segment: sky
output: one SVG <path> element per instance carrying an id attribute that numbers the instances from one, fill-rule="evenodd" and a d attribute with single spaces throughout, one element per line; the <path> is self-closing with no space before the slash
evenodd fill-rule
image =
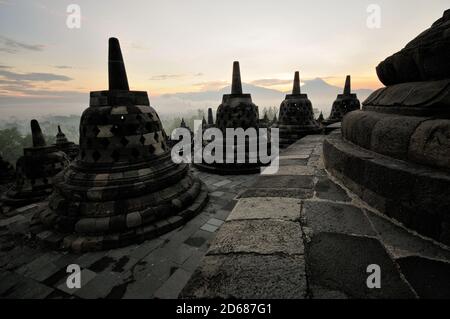
<path id="1" fill-rule="evenodd" d="M 302 80 L 321 78 L 331 85 L 342 86 L 345 75 L 352 74 L 353 89 L 375 89 L 382 86 L 376 77 L 375 66 L 386 57 L 396 52 L 441 16 L 444 10 L 450 8 L 448 0 L 340 0 L 316 0 L 312 1 L 296 0 L 130 0 L 126 1 L 110 0 L 83 1 L 79 0 L 0 0 L 0 115 L 39 111 L 55 111 L 72 113 L 75 104 L 82 110 L 87 106 L 88 91 L 107 89 L 107 46 L 109 36 L 118 37 L 121 43 L 131 89 L 148 91 L 151 99 L 170 94 L 219 90 L 230 83 L 232 62 L 239 59 L 241 66 L 242 80 L 247 83 L 284 92 L 290 89 L 294 71 L 300 70 Z M 77 4 L 81 10 L 81 28 L 68 28 L 66 21 L 68 4 Z M 367 10 L 370 3 L 380 7 L 380 28 L 369 28 L 366 21 L 370 15 Z"/>

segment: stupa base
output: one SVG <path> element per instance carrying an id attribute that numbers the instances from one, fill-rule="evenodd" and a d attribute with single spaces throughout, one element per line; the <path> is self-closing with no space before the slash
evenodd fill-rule
<path id="1" fill-rule="evenodd" d="M 450 177 L 447 172 L 437 169 L 392 158 L 364 149 L 346 141 L 338 134 L 331 134 L 325 141 L 323 150 L 325 166 L 329 173 L 341 180 L 343 184 L 358 195 L 366 202 L 384 214 L 399 221 L 407 227 L 443 243 L 450 244 Z"/>
<path id="2" fill-rule="evenodd" d="M 200 190 L 194 201 L 186 208 L 173 215 L 148 224 L 144 224 L 140 226 L 131 228 L 123 232 L 103 234 L 86 234 L 74 233 L 68 234 L 61 233 L 54 229 L 48 229 L 48 225 L 44 225 L 42 221 L 48 220 L 52 218 L 52 211 L 46 210 L 37 214 L 33 218 L 34 224 L 31 231 L 38 241 L 49 248 L 57 250 L 68 250 L 76 252 L 97 251 L 118 248 L 138 243 L 155 238 L 181 226 L 186 223 L 203 209 L 208 200 L 208 189 L 204 183 L 197 181 L 200 185 Z"/>

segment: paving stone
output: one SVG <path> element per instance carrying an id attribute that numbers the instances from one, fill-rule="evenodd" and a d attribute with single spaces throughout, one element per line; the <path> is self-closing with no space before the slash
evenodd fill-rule
<path id="1" fill-rule="evenodd" d="M 14 286 L 9 289 L 2 297 L 9 299 L 44 299 L 55 290 L 51 288 L 33 280 L 32 279 L 24 278 L 24 280 L 20 281 Z"/>
<path id="2" fill-rule="evenodd" d="M 412 255 L 427 257 L 433 259 L 440 259 L 450 261 L 450 250 L 444 249 L 430 241 L 421 238 L 396 225 L 387 219 L 370 212 L 365 212 L 371 221 L 376 231 L 384 244 L 389 250 L 393 256 L 397 258 L 406 257 Z"/>
<path id="3" fill-rule="evenodd" d="M 311 285 L 310 288 L 311 294 L 312 294 L 311 298 L 314 299 L 348 299 L 348 296 L 344 293 L 342 291 L 329 289 L 327 288 L 315 285 Z"/>
<path id="4" fill-rule="evenodd" d="M 192 254 L 181 266 L 181 268 L 185 269 L 187 271 L 192 272 L 198 267 L 206 253 L 207 252 L 198 249 L 196 250 L 194 250 Z"/>
<path id="5" fill-rule="evenodd" d="M 291 176 L 302 175 L 306 175 L 310 176 L 314 175 L 315 171 L 314 167 L 301 165 L 281 165 L 276 175 L 286 175 Z"/>
<path id="6" fill-rule="evenodd" d="M 109 294 L 114 287 L 123 283 L 123 278 L 115 272 L 106 272 L 96 276 L 85 285 L 73 293 L 78 297 L 86 299 L 93 299 L 104 298 L 109 295 Z"/>
<path id="7" fill-rule="evenodd" d="M 377 240 L 372 238 L 351 236 L 343 234 L 327 233 L 321 233 L 314 236 L 306 249 L 306 259 L 308 264 L 309 274 L 309 281 L 311 285 L 317 285 L 334 290 L 341 291 L 352 298 L 415 298 L 415 296 L 406 283 L 401 279 L 400 274 L 396 266 L 382 246 Z M 366 282 L 369 275 L 367 272 L 367 267 L 375 263 L 381 267 L 381 289 L 369 289 Z"/>
<path id="8" fill-rule="evenodd" d="M 215 233 L 210 232 L 202 230 L 199 230 L 196 232 L 189 238 L 185 241 L 186 244 L 206 251 L 208 248 L 208 242 L 214 237 Z"/>
<path id="9" fill-rule="evenodd" d="M 220 227 L 224 222 L 224 220 L 222 220 L 215 218 L 211 218 L 207 223 L 214 226 Z"/>
<path id="10" fill-rule="evenodd" d="M 237 198 L 260 197 L 283 197 L 292 198 L 305 199 L 313 197 L 313 190 L 309 189 L 295 188 L 287 188 L 283 189 L 275 188 L 249 188 L 241 193 Z"/>
<path id="11" fill-rule="evenodd" d="M 265 299 L 278 299 L 305 298 L 307 285 L 306 282 L 304 257 L 299 255 L 293 256 L 241 254 L 237 255 L 229 254 L 231 255 L 220 255 L 206 256 L 201 265 L 195 272 L 179 296 L 182 298 L 220 298 Z"/>
<path id="12" fill-rule="evenodd" d="M 307 226 L 313 230 L 314 234 L 322 232 L 332 232 L 370 236 L 376 236 L 375 230 L 374 232 L 369 221 L 362 210 L 354 206 L 334 203 L 330 202 L 314 201 L 308 201 L 304 201 L 302 214 L 306 219 Z"/>
<path id="13" fill-rule="evenodd" d="M 174 273 L 155 293 L 154 296 L 155 298 L 164 299 L 176 299 L 181 291 L 188 281 L 192 274 L 184 269 L 178 268 Z"/>
<path id="14" fill-rule="evenodd" d="M 450 263 L 414 256 L 398 259 L 397 261 L 402 272 L 407 280 L 421 298 L 434 299 L 450 299 Z"/>
<path id="15" fill-rule="evenodd" d="M 236 220 L 226 222 L 211 244 L 208 254 L 250 253 L 265 254 L 274 254 L 281 253 L 291 255 L 304 253 L 301 227 L 299 223 L 289 221 L 277 220 Z"/>
<path id="16" fill-rule="evenodd" d="M 260 176 L 254 184 L 252 184 L 252 188 L 282 188 L 280 189 L 287 188 L 313 188 L 314 183 L 313 182 L 313 176 L 304 176 L 300 175 L 296 176 L 289 176 L 267 175 L 263 175 L 265 176 Z"/>
<path id="17" fill-rule="evenodd" d="M 243 198 L 238 201 L 238 203 L 226 220 L 251 219 L 268 219 L 266 218 L 289 220 L 294 221 L 300 218 L 301 201 L 293 198 L 263 197 L 259 197 L 255 198 Z"/>
<path id="18" fill-rule="evenodd" d="M 232 182 L 231 180 L 225 179 L 226 180 L 222 180 L 214 184 L 213 185 L 217 187 L 221 187 L 228 184 Z"/>
<path id="19" fill-rule="evenodd" d="M 213 233 L 214 232 L 218 229 L 218 226 L 211 225 L 206 223 L 207 224 L 205 224 L 199 229 Z"/>
<path id="20" fill-rule="evenodd" d="M 97 276 L 94 272 L 88 269 L 81 269 L 80 276 L 81 274 L 81 288 L 74 288 L 72 289 L 67 287 L 67 277 L 70 275 L 69 272 L 57 286 L 57 290 L 58 289 L 70 295 L 76 294 L 77 290 L 81 289 Z"/>
<path id="21" fill-rule="evenodd" d="M 347 202 L 351 201 L 346 192 L 342 187 L 336 184 L 327 177 L 319 177 L 314 189 L 318 198 L 323 199 L 335 201 Z"/>
<path id="22" fill-rule="evenodd" d="M 53 261 L 61 257 L 57 254 L 51 253 L 47 253 L 32 261 L 31 263 L 24 265 L 16 270 L 17 273 L 29 278 L 33 279 L 37 281 L 43 281 L 51 276 L 55 273 L 61 268 L 54 264 Z"/>
<path id="23" fill-rule="evenodd" d="M 19 282 L 24 280 L 24 277 L 13 272 L 5 270 L 2 270 L 0 274 L 0 296 L 2 297 L 12 288 L 17 285 L 18 285 Z"/>

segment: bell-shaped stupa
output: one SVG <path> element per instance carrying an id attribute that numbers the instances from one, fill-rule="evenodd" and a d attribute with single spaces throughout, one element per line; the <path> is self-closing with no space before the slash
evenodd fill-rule
<path id="1" fill-rule="evenodd" d="M 12 188 L 2 198 L 3 205 L 13 208 L 17 208 L 25 205 L 43 200 L 51 194 L 53 190 L 53 177 L 69 165 L 69 160 L 66 154 L 60 151 L 53 145 L 47 145 L 39 124 L 37 120 L 31 120 L 32 143 L 32 147 L 24 148 L 24 155 L 17 160 L 16 167 L 16 181 Z"/>
<path id="2" fill-rule="evenodd" d="M 90 92 L 90 106 L 82 114 L 80 125 L 80 155 L 63 174 L 58 175 L 59 179 L 55 182 L 55 191 L 50 200 L 49 209 L 40 214 L 39 219 L 46 227 L 52 229 L 55 235 L 60 237 L 59 245 L 63 248 L 78 251 L 99 250 L 128 245 L 158 236 L 183 224 L 201 210 L 207 200 L 207 189 L 201 181 L 191 175 L 188 164 L 175 164 L 171 159 L 170 149 L 167 145 L 167 137 L 157 113 L 150 105 L 147 92 L 129 90 L 128 82 L 119 42 L 116 38 L 110 38 L 109 43 L 109 91 Z"/>
<path id="3" fill-rule="evenodd" d="M 386 85 L 372 93 L 363 103 L 362 109 L 349 113 L 343 118 L 341 130 L 342 134 L 332 134 L 325 140 L 323 150 L 324 162 L 328 172 L 333 175 L 370 205 L 374 207 L 381 213 L 400 222 L 406 227 L 450 246 L 450 51 L 450 8 L 430 27 L 407 44 L 405 48 L 387 58 L 376 67 L 379 80 Z"/>
<path id="4" fill-rule="evenodd" d="M 70 159 L 71 160 L 75 159 L 79 152 L 79 148 L 78 147 L 75 143 L 68 141 L 67 137 L 66 136 L 62 131 L 59 125 L 58 126 L 58 132 L 56 136 L 56 141 L 55 145 L 57 149 L 67 154 Z"/>
<path id="5" fill-rule="evenodd" d="M 321 130 L 319 125 L 315 119 L 312 104 L 307 95 L 301 93 L 299 72 L 296 70 L 293 85 L 292 94 L 286 95 L 285 100 L 281 103 L 280 107 L 278 124 L 275 126 L 279 128 L 280 147 L 286 147 L 295 142 L 299 139 L 307 135 L 320 133 Z"/>
<path id="6" fill-rule="evenodd" d="M 338 95 L 332 106 L 331 112 L 329 118 L 323 121 L 323 125 L 328 125 L 336 123 L 341 122 L 344 116 L 348 113 L 352 111 L 359 110 L 360 108 L 360 102 L 357 97 L 356 93 L 351 93 L 351 79 L 350 75 L 347 75 L 343 92 L 343 94 L 338 94 Z"/>
<path id="7" fill-rule="evenodd" d="M 244 94 L 242 88 L 240 69 L 239 62 L 235 60 L 233 67 L 231 94 L 224 94 L 222 102 L 217 109 L 215 127 L 222 132 L 223 138 L 214 137 L 214 141 L 223 147 L 223 159 L 222 163 L 215 161 L 212 163 L 194 163 L 200 169 L 219 174 L 247 174 L 260 172 L 260 167 L 263 165 L 259 158 L 258 152 L 261 143 L 265 143 L 266 148 L 270 150 L 270 143 L 268 143 L 268 138 L 269 134 L 262 134 L 259 138 L 259 121 L 258 108 L 252 101 L 251 94 Z M 233 136 L 227 136 L 227 129 L 252 129 L 256 130 L 256 136 L 247 138 L 243 141 L 238 139 Z M 245 150 L 245 158 L 243 162 L 239 162 L 238 152 L 243 149 Z M 250 151 L 250 142 L 257 146 L 258 151 L 254 152 Z M 233 152 L 227 152 L 226 144 L 231 145 Z"/>

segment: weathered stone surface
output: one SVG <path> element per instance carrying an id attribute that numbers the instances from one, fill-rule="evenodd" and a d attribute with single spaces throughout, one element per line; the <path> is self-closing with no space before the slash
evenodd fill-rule
<path id="1" fill-rule="evenodd" d="M 446 262 L 413 256 L 405 258 L 399 259 L 398 262 L 405 277 L 417 293 L 419 297 L 423 298 L 438 299 L 450 299 L 450 263 Z"/>
<path id="2" fill-rule="evenodd" d="M 278 197 L 295 198 L 302 199 L 311 198 L 313 195 L 313 190 L 310 189 L 294 188 L 278 189 L 280 188 L 263 188 L 259 189 L 251 188 L 246 190 L 239 195 L 239 198 L 262 197 Z"/>
<path id="3" fill-rule="evenodd" d="M 320 176 L 314 188 L 315 192 L 315 196 L 321 199 L 336 201 L 347 202 L 351 201 L 346 192 L 343 188 L 335 183 L 325 176 Z"/>
<path id="4" fill-rule="evenodd" d="M 265 175 L 259 177 L 256 182 L 252 186 L 252 188 L 312 188 L 314 184 L 313 177 L 311 176 L 292 176 L 286 175 L 288 176 L 279 175 L 281 176 L 275 175 Z"/>
<path id="5" fill-rule="evenodd" d="M 288 221 L 269 219 L 271 220 L 239 220 L 229 221 L 224 224 L 212 243 L 208 252 L 209 255 L 236 253 L 276 254 L 285 254 L 292 255 L 304 253 L 302 237 L 302 230 L 299 223 Z"/>
<path id="6" fill-rule="evenodd" d="M 372 228 L 369 221 L 362 210 L 350 205 L 337 204 L 328 202 L 310 201 L 304 201 L 302 214 L 306 219 L 306 223 L 308 227 L 312 228 L 315 234 L 322 232 L 334 232 L 352 235 L 375 236 L 376 234 Z"/>
<path id="7" fill-rule="evenodd" d="M 416 129 L 411 137 L 408 153 L 408 158 L 415 162 L 437 167 L 446 168 L 450 168 L 450 120 L 440 119 L 442 120 L 430 120 L 422 122 Z"/>
<path id="8" fill-rule="evenodd" d="M 382 242 L 395 258 L 407 257 L 412 255 L 425 257 L 435 259 L 450 260 L 450 250 L 445 249 L 433 243 L 432 241 L 421 238 L 396 225 L 387 219 L 370 212 L 366 212 L 366 213 Z"/>
<path id="9" fill-rule="evenodd" d="M 339 138 L 330 136 L 324 143 L 324 156 L 327 169 L 334 175 L 341 179 L 345 185 L 383 213 L 401 222 L 407 227 L 411 228 L 425 235 L 446 243 L 450 242 L 448 227 L 446 223 L 448 213 L 450 207 L 448 190 L 450 189 L 450 176 L 440 171 L 396 160 L 357 148 Z"/>
<path id="10" fill-rule="evenodd" d="M 305 262 L 303 256 L 290 256 L 242 254 L 238 255 L 228 255 L 206 256 L 203 261 L 181 293 L 179 297 L 186 298 L 228 298 L 251 299 L 292 299 L 305 298 L 307 286 L 305 271 Z"/>
<path id="11" fill-rule="evenodd" d="M 372 238 L 351 236 L 342 234 L 322 233 L 315 236 L 307 247 L 307 253 L 306 258 L 310 272 L 309 281 L 311 285 L 319 285 L 334 290 L 341 291 L 345 294 L 353 298 L 415 298 L 414 294 L 405 282 L 401 278 L 396 266 L 382 246 L 377 240 Z M 373 264 L 379 265 L 381 269 L 381 289 L 369 289 L 366 282 L 369 275 L 367 272 L 367 267 Z"/>
<path id="12" fill-rule="evenodd" d="M 257 197 L 253 198 L 244 198 L 240 199 L 235 207 L 228 217 L 227 221 L 235 220 L 256 219 L 277 219 L 295 221 L 300 218 L 300 214 L 301 204 L 300 200 L 293 198 L 269 197 Z"/>

